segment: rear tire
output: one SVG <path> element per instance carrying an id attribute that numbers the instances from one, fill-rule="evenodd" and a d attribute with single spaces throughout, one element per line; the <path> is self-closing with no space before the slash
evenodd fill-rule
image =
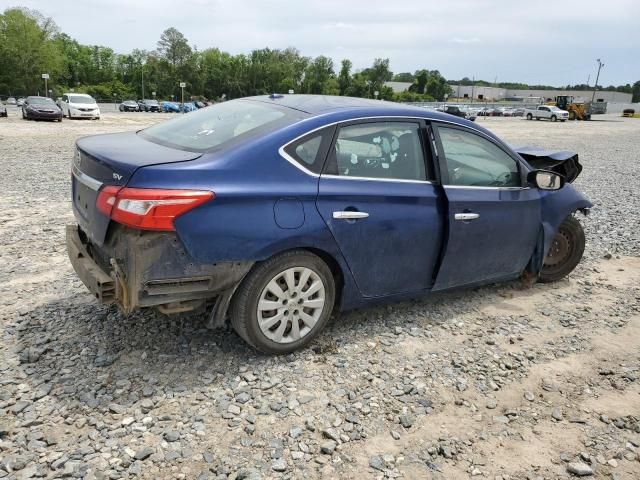
<path id="1" fill-rule="evenodd" d="M 532 120 L 533 118 L 532 114 L 530 113 L 526 115 L 527 120 Z"/>
<path id="2" fill-rule="evenodd" d="M 234 296 L 231 305 L 231 323 L 236 332 L 250 345 L 261 352 L 271 354 L 286 354 L 307 346 L 323 329 L 329 321 L 335 303 L 335 282 L 331 271 L 323 260 L 309 252 L 302 250 L 294 250 L 274 257 L 256 265 L 243 281 Z"/>
<path id="3" fill-rule="evenodd" d="M 539 280 L 544 283 L 554 282 L 563 278 L 573 271 L 580 261 L 583 255 L 586 241 L 584 231 L 578 220 L 573 215 L 569 215 L 560 226 L 553 240 L 549 251 L 546 256 L 539 276 Z"/>

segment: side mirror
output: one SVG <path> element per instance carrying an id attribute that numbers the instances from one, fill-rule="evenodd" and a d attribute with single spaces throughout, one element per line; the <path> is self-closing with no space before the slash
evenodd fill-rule
<path id="1" fill-rule="evenodd" d="M 547 170 L 533 170 L 527 176 L 528 183 L 542 190 L 558 190 L 562 188 L 566 182 L 565 178 L 560 174 Z"/>

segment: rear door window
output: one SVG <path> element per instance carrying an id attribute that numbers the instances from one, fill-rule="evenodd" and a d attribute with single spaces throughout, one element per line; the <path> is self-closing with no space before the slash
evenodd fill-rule
<path id="1" fill-rule="evenodd" d="M 378 179 L 387 179 L 423 181 L 427 180 L 424 156 L 421 139 L 421 130 L 419 122 L 368 122 L 341 127 L 327 163 L 326 173 L 339 176 Z"/>

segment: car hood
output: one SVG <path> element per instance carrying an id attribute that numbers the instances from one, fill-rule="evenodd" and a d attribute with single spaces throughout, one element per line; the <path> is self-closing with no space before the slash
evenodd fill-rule
<path id="1" fill-rule="evenodd" d="M 564 176 L 567 182 L 572 182 L 578 177 L 582 170 L 582 165 L 579 163 L 578 154 L 572 151 L 558 150 L 546 150 L 539 147 L 531 146 L 517 146 L 511 148 L 516 152 L 530 165 L 535 169 L 545 169 L 553 171 Z"/>

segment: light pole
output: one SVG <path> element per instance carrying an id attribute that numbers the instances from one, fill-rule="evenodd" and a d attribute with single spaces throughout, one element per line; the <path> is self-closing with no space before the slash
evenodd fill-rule
<path id="1" fill-rule="evenodd" d="M 144 93 L 144 63 L 141 63 L 141 87 L 142 95 L 142 99 L 143 101 L 145 96 Z"/>
<path id="2" fill-rule="evenodd" d="M 48 92 L 47 83 L 47 82 L 49 78 L 49 74 L 47 73 L 43 73 L 42 76 L 43 80 L 44 78 L 45 86 L 45 94 L 46 96 Z"/>
<path id="3" fill-rule="evenodd" d="M 601 59 L 597 59 L 598 65 L 598 69 L 595 83 L 594 87 L 594 91 L 592 97 L 592 103 L 594 102 L 595 98 L 596 91 L 597 91 L 599 76 L 601 68 L 605 66 L 605 64 L 601 62 Z"/>
<path id="4" fill-rule="evenodd" d="M 184 112 L 184 88 L 186 87 L 186 83 L 184 82 L 180 82 L 181 94 L 182 106 L 183 114 Z"/>

